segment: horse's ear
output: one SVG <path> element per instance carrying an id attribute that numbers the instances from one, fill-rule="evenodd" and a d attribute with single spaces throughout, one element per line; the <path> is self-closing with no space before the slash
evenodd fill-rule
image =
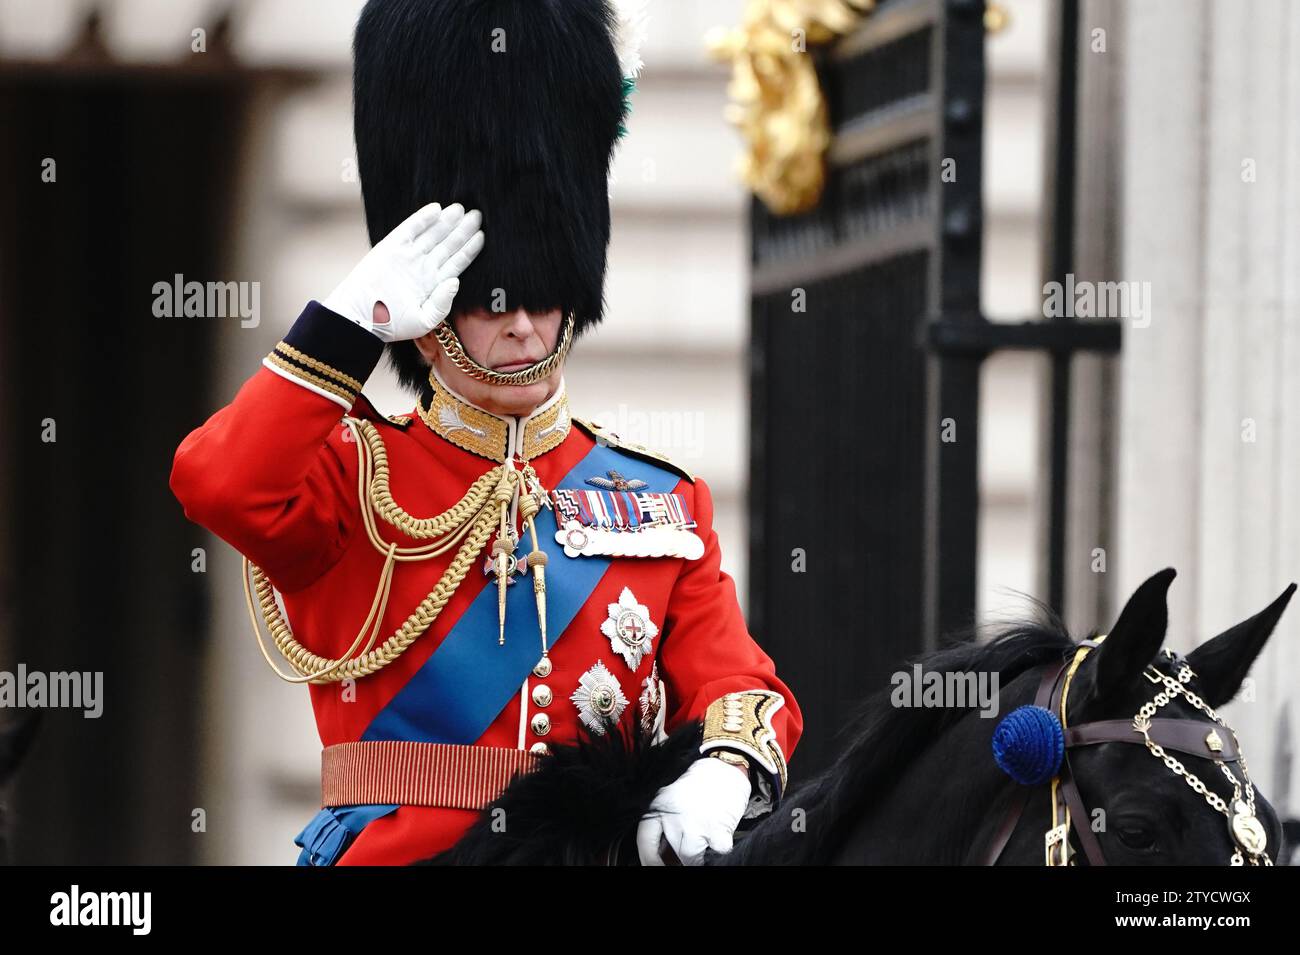
<path id="1" fill-rule="evenodd" d="M 1128 688 L 1155 657 L 1164 641 L 1168 622 L 1167 591 L 1176 574 L 1175 569 L 1167 568 L 1150 577 L 1129 598 L 1116 623 L 1096 650 L 1095 693 L 1102 698 Z"/>
<path id="2" fill-rule="evenodd" d="M 1236 694 L 1296 589 L 1297 584 L 1293 583 L 1265 609 L 1197 647 L 1187 657 L 1188 664 L 1196 672 L 1203 697 L 1212 709 L 1228 703 Z"/>

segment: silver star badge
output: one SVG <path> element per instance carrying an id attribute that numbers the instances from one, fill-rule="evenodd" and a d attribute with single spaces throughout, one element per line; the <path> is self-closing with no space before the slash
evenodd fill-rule
<path id="1" fill-rule="evenodd" d="M 602 662 L 598 662 L 579 678 L 579 687 L 571 696 L 572 702 L 577 706 L 581 720 L 595 735 L 604 735 L 608 725 L 616 724 L 628 703 L 616 678 Z"/>
<path id="2" fill-rule="evenodd" d="M 658 633 L 658 627 L 651 621 L 648 607 L 637 602 L 629 588 L 624 587 L 617 603 L 610 603 L 608 607 L 609 617 L 601 625 L 601 632 L 610 639 L 613 650 L 622 656 L 630 668 L 636 671 L 643 656 L 650 653 L 653 639 Z"/>

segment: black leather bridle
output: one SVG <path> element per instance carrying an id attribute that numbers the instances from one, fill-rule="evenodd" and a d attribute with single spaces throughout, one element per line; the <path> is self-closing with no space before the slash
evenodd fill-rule
<path id="1" fill-rule="evenodd" d="M 1231 864 L 1273 865 L 1266 851 L 1266 833 L 1254 812 L 1254 790 L 1234 731 L 1186 685 L 1196 676 L 1184 659 L 1168 649 L 1162 655 L 1173 663 L 1174 677 L 1152 664 L 1143 675 L 1161 689 L 1131 720 L 1102 720 L 1070 727 L 1065 716 L 1069 682 L 1089 651 L 1104 641 L 1104 636 L 1080 642 L 1072 659 L 1046 666 L 1035 697 L 1035 704 L 1058 716 L 1064 729 L 1064 755 L 1057 775 L 1050 781 L 1052 818 L 1044 839 L 1046 866 L 1074 865 L 1070 836 L 1071 827 L 1090 866 L 1105 866 L 1106 860 L 1077 787 L 1070 763 L 1070 750 L 1084 746 L 1115 742 L 1143 745 L 1192 786 L 1214 808 L 1228 816 L 1230 833 L 1235 847 Z M 1020 822 L 1029 799 L 1040 787 L 1021 785 L 1008 796 L 999 824 L 981 853 L 973 859 L 979 864 L 995 865 Z M 1213 760 L 1235 787 L 1232 809 L 1182 766 L 1169 751 Z M 1215 722 L 1180 718 L 1154 718 L 1153 713 L 1179 695 Z M 1239 769 L 1245 789 L 1244 800 L 1239 783 L 1229 765 Z"/>

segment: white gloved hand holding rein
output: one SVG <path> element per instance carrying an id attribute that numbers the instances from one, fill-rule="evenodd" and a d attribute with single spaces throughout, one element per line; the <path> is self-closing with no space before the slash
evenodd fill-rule
<path id="1" fill-rule="evenodd" d="M 459 288 L 459 275 L 469 266 L 484 244 L 479 210 L 465 211 L 459 202 L 445 208 L 434 202 L 416 211 L 376 244 L 322 304 L 387 342 L 417 339 L 434 330 L 450 313 L 453 299 Z"/>
<path id="2" fill-rule="evenodd" d="M 717 758 L 699 758 L 673 783 L 660 790 L 638 827 L 637 840 L 639 858 L 643 865 L 665 865 L 659 853 L 661 835 L 685 865 L 700 865 L 706 847 L 718 852 L 729 852 L 733 846 L 733 833 L 743 817 L 752 792 L 751 782 L 745 772 Z"/>

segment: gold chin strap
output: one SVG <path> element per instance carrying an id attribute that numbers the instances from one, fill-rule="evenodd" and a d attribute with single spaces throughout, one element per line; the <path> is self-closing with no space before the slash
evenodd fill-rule
<path id="1" fill-rule="evenodd" d="M 565 315 L 559 341 L 550 356 L 516 372 L 502 373 L 481 365 L 468 355 L 453 328 L 451 320 L 442 321 L 434 331 L 434 335 L 450 361 L 463 372 L 472 378 L 492 385 L 528 385 L 547 378 L 563 363 L 572 344 L 574 325 L 574 314 L 570 312 Z"/>

